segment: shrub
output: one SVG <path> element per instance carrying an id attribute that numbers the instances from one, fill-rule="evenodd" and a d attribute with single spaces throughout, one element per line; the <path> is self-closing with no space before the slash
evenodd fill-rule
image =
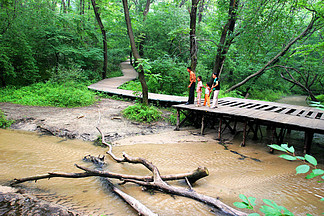
<path id="1" fill-rule="evenodd" d="M 11 126 L 11 124 L 15 121 L 11 120 L 7 120 L 7 119 L 2 110 L 0 110 L 0 128 L 6 128 Z"/>
<path id="2" fill-rule="evenodd" d="M 157 121 L 163 117 L 161 117 L 162 113 L 162 112 L 157 109 L 156 107 L 152 106 L 148 106 L 140 103 L 136 103 L 135 105 L 127 107 L 127 108 L 122 111 L 123 116 L 131 120 L 137 121 L 140 122 L 145 122 L 149 123 L 152 122 Z"/>

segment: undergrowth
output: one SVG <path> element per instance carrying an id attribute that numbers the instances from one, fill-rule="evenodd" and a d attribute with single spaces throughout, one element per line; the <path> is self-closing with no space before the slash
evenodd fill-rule
<path id="1" fill-rule="evenodd" d="M 17 104 L 35 106 L 44 106 L 67 107 L 79 107 L 91 105 L 96 101 L 96 96 L 94 92 L 88 90 L 85 84 L 70 81 L 63 83 L 58 83 L 50 81 L 46 83 L 38 83 L 23 87 L 19 88 L 15 87 L 10 87 L 4 88 L 0 90 L 0 102 L 9 102 Z"/>
<path id="2" fill-rule="evenodd" d="M 146 122 L 148 123 L 157 121 L 161 119 L 162 119 L 162 113 L 161 111 L 157 109 L 157 107 L 150 105 L 148 106 L 141 103 L 136 103 L 135 105 L 127 107 L 127 108 L 122 111 L 123 116 L 131 120 L 133 120 L 139 122 Z"/>
<path id="3" fill-rule="evenodd" d="M 4 114 L 2 110 L 0 110 L 0 128 L 7 128 L 11 126 L 11 124 L 15 121 L 11 120 L 8 120 Z"/>

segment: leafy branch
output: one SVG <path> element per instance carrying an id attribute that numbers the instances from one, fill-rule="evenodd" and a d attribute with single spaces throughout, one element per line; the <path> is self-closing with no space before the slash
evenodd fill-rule
<path id="1" fill-rule="evenodd" d="M 269 145 L 269 147 L 279 151 L 287 153 L 279 156 L 279 157 L 290 161 L 299 160 L 304 162 L 306 164 L 299 165 L 296 169 L 296 174 L 303 174 L 308 173 L 311 169 L 311 172 L 304 178 L 311 179 L 320 175 L 323 180 L 324 178 L 324 170 L 317 168 L 317 160 L 313 156 L 306 154 L 303 156 L 295 156 L 295 150 L 293 146 L 289 147 L 288 144 L 280 144 L 282 145 L 273 144 Z M 282 206 L 277 205 L 273 200 L 267 199 L 263 199 L 263 202 L 267 205 L 262 205 L 259 210 L 266 215 L 279 216 L 293 216 L 293 213 L 286 208 Z M 240 193 L 239 197 L 243 202 L 233 202 L 234 206 L 241 208 L 250 209 L 256 212 L 248 215 L 250 216 L 259 216 L 255 209 L 256 203 L 255 204 L 256 198 L 254 197 L 248 197 L 248 198 L 244 195 Z M 317 181 L 320 183 L 324 183 L 324 181 Z M 321 201 L 324 201 L 324 198 L 321 198 Z M 306 214 L 309 215 L 311 214 Z"/>
<path id="2" fill-rule="evenodd" d="M 296 156 L 295 154 L 295 150 L 293 146 L 289 147 L 288 146 L 287 144 L 281 144 L 280 146 L 275 144 L 268 145 L 268 146 L 276 150 L 285 152 L 287 154 L 283 154 L 278 157 L 291 161 L 296 160 L 300 160 L 304 162 L 305 164 L 297 166 L 296 169 L 296 174 L 301 174 L 308 173 L 311 169 L 311 172 L 304 178 L 309 179 L 311 179 L 320 175 L 323 180 L 324 178 L 324 170 L 320 169 L 317 168 L 317 160 L 313 156 L 306 154 L 304 155 L 306 156 Z M 320 200 L 324 201 L 324 197 Z M 323 183 L 324 181 L 320 181 L 318 182 Z"/>

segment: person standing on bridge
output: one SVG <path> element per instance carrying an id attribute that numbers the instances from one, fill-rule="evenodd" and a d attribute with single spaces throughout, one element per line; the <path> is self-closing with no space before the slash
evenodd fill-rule
<path id="1" fill-rule="evenodd" d="M 201 97 L 203 84 L 202 81 L 202 77 L 200 76 L 198 76 L 197 79 L 198 82 L 196 91 L 197 93 L 197 102 L 196 106 L 199 107 L 201 106 Z"/>
<path id="2" fill-rule="evenodd" d="M 212 75 L 214 80 L 213 81 L 212 87 L 210 88 L 214 91 L 213 98 L 213 102 L 211 107 L 209 108 L 217 108 L 218 104 L 218 97 L 220 89 L 220 82 L 218 78 L 216 73 L 212 73 L 214 74 Z"/>
<path id="3" fill-rule="evenodd" d="M 189 98 L 187 103 L 186 104 L 186 105 L 193 104 L 194 104 L 195 92 L 196 75 L 195 74 L 191 69 L 191 67 L 187 67 L 187 71 L 189 72 L 189 78 L 190 84 L 188 85 L 189 91 Z"/>

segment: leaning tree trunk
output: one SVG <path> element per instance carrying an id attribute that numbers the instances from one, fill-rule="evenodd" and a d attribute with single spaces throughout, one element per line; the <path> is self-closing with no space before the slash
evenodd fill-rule
<path id="1" fill-rule="evenodd" d="M 200 0 L 192 0 L 192 5 L 190 13 L 190 48 L 191 66 L 191 70 L 195 72 L 196 71 L 197 61 L 197 53 L 198 51 L 196 37 L 196 27 L 197 9 L 199 1 Z"/>
<path id="2" fill-rule="evenodd" d="M 231 45 L 234 38 L 233 39 L 233 34 L 237 17 L 237 9 L 238 11 L 239 0 L 230 0 L 229 9 L 229 13 L 228 11 L 229 18 L 222 31 L 221 37 L 218 46 L 213 71 L 213 73 L 217 73 L 218 78 L 224 63 L 227 54 L 230 46 Z"/>
<path id="3" fill-rule="evenodd" d="M 318 17 L 314 16 L 311 21 L 305 30 L 295 38 L 291 41 L 274 57 L 263 66 L 260 70 L 253 74 L 249 76 L 239 83 L 231 87 L 224 92 L 228 92 L 231 91 L 241 86 L 247 82 L 251 79 L 258 76 L 262 75 L 270 65 L 274 64 L 278 61 L 279 57 L 283 56 L 290 48 L 293 44 L 303 37 L 309 33 Z"/>
<path id="4" fill-rule="evenodd" d="M 101 20 L 100 15 L 98 11 L 98 7 L 95 1 L 96 0 L 91 0 L 91 1 L 94 11 L 96 19 L 101 30 L 102 35 L 103 39 L 103 45 L 104 61 L 103 66 L 102 79 L 105 79 L 107 74 L 107 63 L 108 59 L 107 50 L 107 45 L 106 32 L 103 24 Z"/>
<path id="5" fill-rule="evenodd" d="M 136 63 L 141 58 L 136 47 L 134 36 L 131 24 L 130 16 L 129 15 L 129 11 L 128 7 L 127 0 L 122 0 L 123 4 L 125 17 L 127 28 L 131 46 L 132 52 Z M 141 81 L 142 91 L 143 100 L 142 102 L 147 105 L 148 105 L 148 87 L 145 80 L 144 70 L 142 66 L 139 66 L 137 70 L 138 70 L 139 77 L 140 83 Z"/>

